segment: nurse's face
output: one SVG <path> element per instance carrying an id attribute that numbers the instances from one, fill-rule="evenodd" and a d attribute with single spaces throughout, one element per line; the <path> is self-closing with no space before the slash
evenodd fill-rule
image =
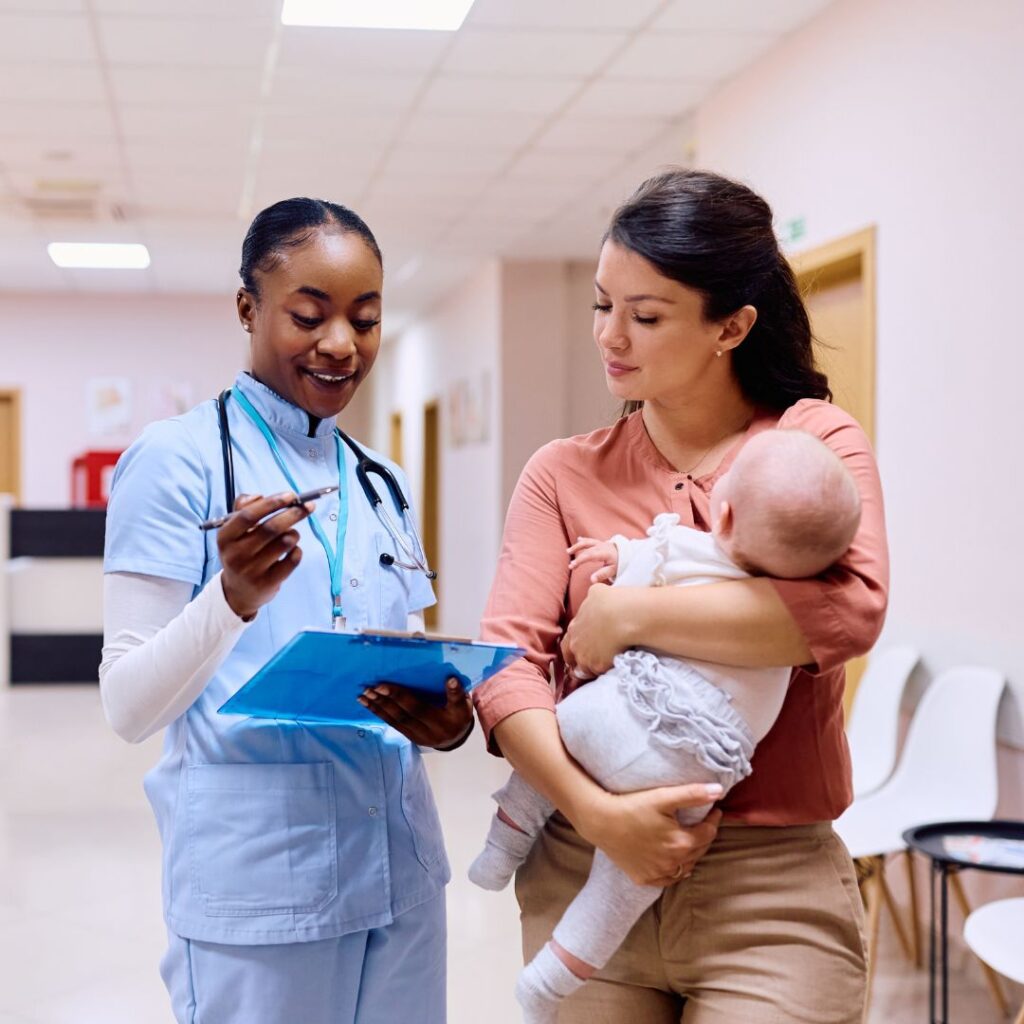
<path id="1" fill-rule="evenodd" d="M 252 333 L 252 375 L 284 398 L 322 420 L 333 418 L 347 405 L 374 363 L 380 344 L 382 269 L 380 261 L 358 234 L 318 228 L 303 245 L 284 251 L 274 269 L 258 274 L 259 296 L 254 296 L 243 288 L 238 292 L 238 312 L 244 328 Z"/>

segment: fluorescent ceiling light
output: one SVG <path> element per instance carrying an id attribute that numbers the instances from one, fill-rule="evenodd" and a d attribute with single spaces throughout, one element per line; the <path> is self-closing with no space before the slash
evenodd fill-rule
<path id="1" fill-rule="evenodd" d="M 459 30 L 474 0 L 284 0 L 281 18 L 283 24 L 297 26 L 433 30 L 454 31 Z"/>
<path id="2" fill-rule="evenodd" d="M 150 257 L 146 246 L 141 244 L 53 242 L 46 246 L 49 256 L 57 266 L 67 268 L 113 269 L 146 269 L 150 264 Z"/>

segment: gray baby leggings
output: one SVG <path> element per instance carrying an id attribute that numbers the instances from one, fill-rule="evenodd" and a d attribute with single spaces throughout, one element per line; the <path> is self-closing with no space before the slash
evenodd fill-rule
<path id="1" fill-rule="evenodd" d="M 633 649 L 618 656 L 611 670 L 573 693 L 556 707 L 559 726 L 565 747 L 589 775 L 610 792 L 621 793 L 662 786 L 692 783 L 720 783 L 726 792 L 749 772 L 754 742 L 743 718 L 732 708 L 727 695 L 683 661 Z M 598 849 L 587 881 L 556 926 L 553 937 L 564 949 L 597 969 L 605 965 L 636 921 L 663 891 L 658 887 L 637 885 Z M 514 772 L 506 785 L 494 795 L 499 806 L 526 834 L 536 837 L 555 808 Z M 681 824 L 688 825 L 702 821 L 711 804 L 678 812 Z"/>

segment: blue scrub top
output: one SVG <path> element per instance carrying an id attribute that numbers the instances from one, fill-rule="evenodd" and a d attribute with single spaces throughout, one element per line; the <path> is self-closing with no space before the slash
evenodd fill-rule
<path id="1" fill-rule="evenodd" d="M 169 929 L 182 937 L 219 943 L 264 944 L 319 940 L 389 924 L 396 915 L 433 897 L 450 878 L 440 825 L 418 749 L 393 729 L 312 726 L 216 714 L 216 709 L 301 628 L 332 626 L 330 576 L 327 559 L 307 521 L 299 525 L 304 558 L 242 636 L 195 703 L 166 730 L 162 759 L 144 780 L 163 841 L 163 904 Z M 131 572 L 190 582 L 197 595 L 220 569 L 215 532 L 200 532 L 197 524 L 225 511 L 222 454 L 216 404 L 211 400 L 181 416 L 152 424 L 122 456 L 115 471 L 107 518 L 105 572 Z M 345 544 L 343 609 L 349 628 L 406 629 L 407 615 L 435 602 L 424 574 L 380 565 L 379 556 L 395 545 L 379 522 L 355 477 L 355 457 L 345 448 L 349 518 Z M 332 420 L 320 423 L 309 437 L 309 416 L 245 373 L 235 381 L 273 431 L 285 461 L 302 491 L 337 481 L 337 452 Z M 237 492 L 268 495 L 290 489 L 261 434 L 238 404 L 228 399 Z M 318 501 L 316 511 L 329 538 L 336 538 L 338 493 Z M 400 468 L 373 451 L 369 454 L 393 470 L 408 501 L 408 483 Z"/>

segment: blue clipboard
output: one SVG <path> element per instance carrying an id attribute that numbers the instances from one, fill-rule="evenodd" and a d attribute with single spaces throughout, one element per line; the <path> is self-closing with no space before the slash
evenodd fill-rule
<path id="1" fill-rule="evenodd" d="M 367 687 L 386 682 L 401 684 L 418 692 L 424 699 L 444 704 L 446 679 L 455 675 L 468 691 L 525 654 L 523 649 L 473 641 L 376 633 L 353 633 L 305 629 L 297 634 L 217 710 L 223 714 L 322 724 L 385 725 L 380 719 L 358 703 L 357 698 Z"/>

